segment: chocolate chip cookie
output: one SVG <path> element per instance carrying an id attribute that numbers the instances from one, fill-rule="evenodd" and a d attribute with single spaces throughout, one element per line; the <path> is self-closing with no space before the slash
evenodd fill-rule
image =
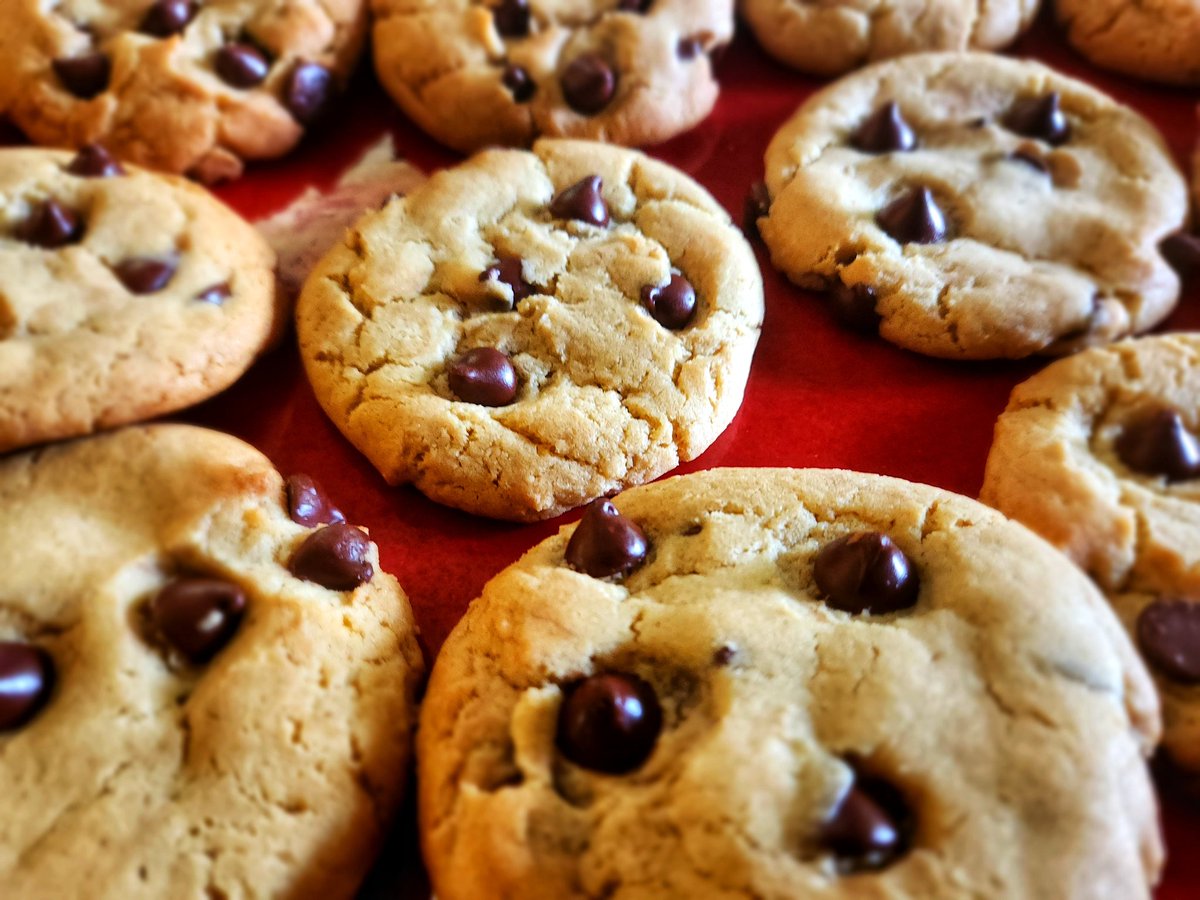
<path id="1" fill-rule="evenodd" d="M 783 63 L 806 72 L 828 76 L 841 74 L 864 64 L 919 51 L 993 50 L 1009 45 L 1031 24 L 1041 4 L 1038 0 L 846 0 L 742 0 L 741 11 L 763 48 Z"/>
<path id="2" fill-rule="evenodd" d="M 1126 0 L 1056 0 L 1057 15 L 1074 47 L 1098 66 L 1133 76 L 1171 84 L 1200 85 L 1200 2 L 1196 0 L 1156 0 L 1149 2 L 1130 3 Z"/>
<path id="3" fill-rule="evenodd" d="M 102 142 L 121 159 L 210 182 L 239 176 L 246 160 L 277 157 L 291 150 L 310 124 L 318 120 L 355 63 L 365 35 L 366 11 L 364 0 L 66 0 L 52 4 L 29 0 L 9 0 L 5 5 L 5 26 L 0 36 L 0 107 L 34 142 L 58 146 Z"/>
<path id="4" fill-rule="evenodd" d="M 434 500 L 478 514 L 513 520 L 543 519 L 620 488 L 649 480 L 704 451 L 729 423 L 740 404 L 763 313 L 762 283 L 752 252 L 717 202 L 683 173 L 634 151 L 590 142 L 542 140 L 530 151 L 487 151 L 362 219 L 312 273 L 298 302 L 297 327 L 302 355 L 318 399 L 337 425 L 392 484 L 411 483 Z"/>
<path id="5" fill-rule="evenodd" d="M 381 842 L 406 780 L 416 689 L 423 668 L 407 599 L 392 577 L 378 570 L 378 552 L 362 530 L 352 527 L 312 480 L 299 475 L 284 481 L 261 454 L 232 437 L 188 426 L 137 427 L 0 461 L 0 561 L 6 574 L 0 592 L 0 872 L 7 899 L 71 896 L 98 898 L 352 896 Z"/>
<path id="6" fill-rule="evenodd" d="M 1059 361 L 1018 387 L 998 423 L 980 498 L 1046 537 L 1098 580 L 1128 624 L 1157 678 L 1163 696 L 1167 749 L 1180 766 L 1200 774 L 1200 564 L 1200 334 L 1179 333 L 1118 343 Z"/>
<path id="7" fill-rule="evenodd" d="M 432 879 L 439 898 L 725 897 L 1056 898 L 1148 898 L 1161 862 L 1155 800 L 1143 757 L 1158 733 L 1158 711 L 1150 680 L 1102 596 L 1081 572 L 1028 531 L 967 498 L 896 480 L 846 471 L 712 470 L 647 486 L 590 506 L 579 523 L 543 542 L 489 583 L 445 644 L 431 677 L 418 736 L 421 829 Z"/>
<path id="8" fill-rule="evenodd" d="M 824 291 L 847 320 L 913 351 L 953 359 L 1018 358 L 1037 353 L 1061 354 L 1147 330 L 1169 315 L 1180 295 L 1179 277 L 1164 258 L 1158 244 L 1183 227 L 1189 210 L 1186 186 L 1160 136 L 1142 117 L 1092 88 L 1037 63 L 981 54 L 918 54 L 865 69 L 830 86 L 810 99 L 773 139 L 766 156 L 767 214 L 757 222 L 775 264 L 800 286 Z"/>
<path id="9" fill-rule="evenodd" d="M 417 124 L 441 142 L 466 153 L 491 145 L 527 145 L 540 135 L 592 138 L 633 146 L 660 142 L 691 128 L 707 116 L 719 95 L 711 57 L 733 37 L 734 0 L 451 0 L 374 0 L 373 51 L 378 77 L 394 99 Z"/>
<path id="10" fill-rule="evenodd" d="M 280 331 L 285 319 L 273 276 L 274 254 L 251 226 L 201 188 L 188 182 L 120 164 L 102 148 L 91 145 L 77 154 L 37 149 L 0 149 L 0 451 L 89 432 L 174 411 L 214 395 L 237 379 Z"/>

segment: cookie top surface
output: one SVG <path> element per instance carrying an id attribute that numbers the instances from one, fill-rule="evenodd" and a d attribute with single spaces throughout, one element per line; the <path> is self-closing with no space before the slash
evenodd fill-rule
<path id="1" fill-rule="evenodd" d="M 1037 63 L 981 54 L 919 54 L 874 66 L 840 80 L 810 99 L 774 138 L 765 157 L 771 212 L 758 223 L 776 266 L 803 287 L 849 293 L 879 318 L 879 332 L 888 340 L 915 351 L 948 358 L 1015 358 L 1037 353 L 1063 353 L 1145 330 L 1162 320 L 1177 303 L 1181 283 L 1158 249 L 1163 238 L 1183 227 L 1188 207 L 1186 186 L 1156 130 L 1140 116 L 1092 88 Z"/>
<path id="2" fill-rule="evenodd" d="M 281 329 L 285 318 L 275 289 L 273 253 L 252 227 L 199 186 L 181 180 L 118 164 L 101 152 L 70 153 L 35 149 L 0 150 L 0 406 L 0 451 L 52 439 L 74 436 L 180 409 L 220 392 L 242 374 Z"/>
<path id="3" fill-rule="evenodd" d="M 310 276 L 297 306 L 297 327 L 302 355 L 318 398 L 335 423 L 391 483 L 411 482 L 433 499 L 475 513 L 517 520 L 549 517 L 600 495 L 655 477 L 704 451 L 729 423 L 740 403 L 763 315 L 762 282 L 752 252 L 721 206 L 684 174 L 633 151 L 595 143 L 547 140 L 526 151 L 490 151 L 434 176 L 421 188 L 361 220 Z"/>
<path id="4" fill-rule="evenodd" d="M 0 819 L 0 872 L 7 897 L 349 896 L 372 862 L 407 776 L 416 684 L 422 668 L 407 600 L 393 578 L 379 571 L 375 547 L 358 531 L 359 563 L 371 570 L 370 579 L 353 589 L 333 590 L 293 575 L 289 568 L 314 573 L 314 552 L 301 549 L 330 528 L 301 526 L 289 517 L 284 482 L 264 457 L 232 437 L 183 425 L 139 428 L 9 458 L 0 463 L 0 561 L 6 573 L 0 592 L 0 663 L 6 686 L 0 713 L 0 776 L 4 814 Z M 42 661 L 39 704 L 20 715 L 13 677 L 33 647 Z M 218 588 L 195 587 L 197 577 L 218 580 Z"/>
<path id="5" fill-rule="evenodd" d="M 1082 53 L 1099 66 L 1141 78 L 1181 85 L 1200 85 L 1200 0 L 1156 0 L 1152 2 L 1130 3 L 1125 0 L 1056 0 L 1057 15 L 1067 30 L 1069 40 Z"/>
<path id="6" fill-rule="evenodd" d="M 733 0 L 386 0 L 373 0 L 373 55 L 380 80 L 406 113 L 435 138 L 465 153 L 490 145 L 527 145 L 540 135 L 598 139 L 626 145 L 656 144 L 690 128 L 709 115 L 718 94 L 711 57 L 733 38 Z"/>
<path id="7" fill-rule="evenodd" d="M 11 0 L 6 5 L 6 25 L 0 45 L 6 64 L 0 75 L 0 109 L 37 143 L 76 146 L 100 141 L 123 159 L 164 171 L 188 174 L 208 182 L 239 176 L 245 160 L 275 157 L 287 152 L 320 115 L 356 61 L 366 31 L 366 8 L 363 0 L 67 0 L 52 5 L 33 0 Z"/>
<path id="8" fill-rule="evenodd" d="M 1025 529 L 968 499 L 896 480 L 845 471 L 712 470 L 636 489 L 614 499 L 624 527 L 638 526 L 648 548 L 640 557 L 589 518 L 539 545 L 489 583 L 442 649 L 424 702 L 418 740 L 422 837 L 435 889 L 443 900 L 489 895 L 540 897 L 766 897 L 1059 898 L 1147 897 L 1160 861 L 1154 801 L 1141 750 L 1156 736 L 1158 713 L 1149 680 L 1115 618 L 1087 577 Z M 624 548 L 624 573 L 601 580 L 579 570 L 615 547 Z M 852 534 L 886 551 L 856 571 Z M 871 612 L 854 612 L 857 586 L 874 586 Z"/>
<path id="9" fill-rule="evenodd" d="M 741 10 L 761 45 L 774 57 L 795 68 L 821 75 L 838 75 L 867 63 L 915 52 L 943 50 L 998 49 L 1012 42 L 1034 21 L 1041 0 L 843 0 L 743 0 Z"/>

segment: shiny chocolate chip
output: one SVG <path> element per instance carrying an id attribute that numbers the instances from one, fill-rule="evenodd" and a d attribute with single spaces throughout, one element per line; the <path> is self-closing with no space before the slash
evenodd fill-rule
<path id="1" fill-rule="evenodd" d="M 647 285 L 642 288 L 641 295 L 642 303 L 656 321 L 664 327 L 671 330 L 679 330 L 689 324 L 695 313 L 697 301 L 695 290 L 689 281 L 680 274 L 672 274 L 666 286 Z"/>
<path id="2" fill-rule="evenodd" d="M 1024 136 L 1042 140 L 1056 146 L 1064 143 L 1069 139 L 1071 132 L 1070 125 L 1061 109 L 1061 99 L 1059 93 L 1055 91 L 1038 97 L 1029 97 L 1016 101 L 1004 118 L 1003 123 L 1010 131 Z"/>
<path id="3" fill-rule="evenodd" d="M 690 61 L 702 55 L 704 50 L 702 40 L 696 37 L 684 37 L 679 40 L 676 47 L 676 54 L 681 60 Z"/>
<path id="4" fill-rule="evenodd" d="M 515 401 L 517 393 L 517 379 L 515 370 L 509 357 L 496 348 L 482 347 L 468 350 L 450 363 L 447 372 L 450 390 L 460 399 L 466 402 L 492 407 L 507 406 Z"/>
<path id="5" fill-rule="evenodd" d="M 908 849 L 910 825 L 908 821 L 910 815 L 902 798 L 895 788 L 883 781 L 856 776 L 856 781 L 841 799 L 821 828 L 820 842 L 834 854 L 836 867 L 843 874 L 880 869 L 894 861 Z"/>
<path id="6" fill-rule="evenodd" d="M 286 479 L 286 496 L 289 515 L 294 522 L 306 527 L 312 527 L 319 525 L 341 523 L 345 521 L 344 515 L 329 501 L 318 483 L 311 477 L 305 474 L 295 474 Z"/>
<path id="7" fill-rule="evenodd" d="M 764 182 L 759 181 L 752 184 L 744 202 L 743 213 L 743 229 L 748 238 L 754 239 L 761 237 L 758 224 L 759 220 L 769 214 L 771 203 L 771 199 L 768 188 Z"/>
<path id="8" fill-rule="evenodd" d="M 0 643 L 0 732 L 15 729 L 29 722 L 43 707 L 53 688 L 55 677 L 54 665 L 48 654 L 42 649 L 25 643 L 9 641 Z"/>
<path id="9" fill-rule="evenodd" d="M 228 84 L 236 88 L 244 89 L 256 86 L 264 81 L 269 71 L 270 65 L 264 53 L 255 46 L 245 43 L 235 43 L 223 46 L 217 53 L 215 61 L 215 68 L 219 77 Z"/>
<path id="10" fill-rule="evenodd" d="M 602 195 L 603 182 L 599 175 L 588 176 L 558 193 L 551 201 L 549 208 L 551 214 L 558 218 L 576 220 L 602 227 L 607 225 L 610 220 L 609 208 Z"/>
<path id="11" fill-rule="evenodd" d="M 92 99 L 107 89 L 111 75 L 111 60 L 104 54 L 100 52 L 73 57 L 64 57 L 53 60 L 52 67 L 59 80 L 69 93 L 80 99 Z"/>
<path id="12" fill-rule="evenodd" d="M 296 121 L 307 126 L 320 119 L 327 109 L 334 90 L 334 81 L 332 73 L 324 66 L 310 62 L 298 62 L 289 74 L 283 88 L 283 103 Z"/>
<path id="13" fill-rule="evenodd" d="M 1162 254 L 1169 264 L 1182 275 L 1189 274 L 1194 271 L 1200 271 L 1200 235 L 1179 231 L 1169 236 L 1162 241 L 1160 247 Z"/>
<path id="14" fill-rule="evenodd" d="M 1200 683 L 1200 603 L 1174 599 L 1158 599 L 1143 609 L 1137 619 L 1136 634 L 1139 647 L 1146 660 L 1165 676 L 1175 682 L 1191 685 Z"/>
<path id="15" fill-rule="evenodd" d="M 906 554 L 886 535 L 876 532 L 856 532 L 837 539 L 819 550 L 814 565 L 814 577 L 827 605 L 840 610 L 856 614 L 885 614 L 909 608 L 916 603 L 919 590 L 919 576 Z"/>
<path id="16" fill-rule="evenodd" d="M 67 171 L 71 174 L 82 177 L 115 177 L 125 174 L 125 170 L 111 155 L 104 147 L 96 144 L 90 144 L 81 148 L 68 166 Z"/>
<path id="17" fill-rule="evenodd" d="M 515 101 L 519 103 L 525 103 L 532 99 L 536 91 L 536 84 L 525 68 L 511 64 L 505 68 L 502 77 L 502 82 L 512 94 Z"/>
<path id="18" fill-rule="evenodd" d="M 369 559 L 370 543 L 366 535 L 356 527 L 343 523 L 336 523 L 324 527 L 308 536 L 295 553 L 289 564 L 290 571 L 299 578 L 336 591 L 350 591 L 371 580 L 375 570 Z"/>
<path id="19" fill-rule="evenodd" d="M 113 267 L 114 274 L 131 293 L 139 295 L 158 292 L 167 286 L 175 275 L 178 265 L 178 260 L 174 258 L 134 257 L 122 261 Z"/>
<path id="20" fill-rule="evenodd" d="M 634 521 L 622 515 L 610 500 L 601 497 L 589 505 L 568 542 L 565 552 L 565 561 L 573 568 L 595 578 L 625 577 L 643 562 L 648 552 L 648 541 L 644 532 Z"/>
<path id="21" fill-rule="evenodd" d="M 600 54 L 590 53 L 576 58 L 563 71 L 561 82 L 564 97 L 571 108 L 585 115 L 594 115 L 607 107 L 615 95 L 618 77 L 614 70 Z"/>
<path id="22" fill-rule="evenodd" d="M 619 10 L 637 13 L 644 13 L 648 11 L 652 4 L 652 0 L 620 0 L 618 7 Z"/>
<path id="23" fill-rule="evenodd" d="M 848 285 L 839 281 L 830 291 L 830 297 L 834 314 L 839 323 L 850 330 L 866 334 L 877 334 L 882 317 L 876 310 L 877 298 L 876 291 L 871 286 L 863 284 Z"/>
<path id="24" fill-rule="evenodd" d="M 522 261 L 521 257 L 504 254 L 498 254 L 496 263 L 484 270 L 480 275 L 479 280 L 484 283 L 494 281 L 509 286 L 512 292 L 513 300 L 512 306 L 505 307 L 510 309 L 533 293 L 535 288 L 526 281 L 523 276 Z"/>
<path id="25" fill-rule="evenodd" d="M 891 152 L 907 152 L 916 148 L 917 140 L 914 131 L 904 118 L 897 103 L 889 101 L 878 109 L 862 123 L 852 136 L 851 141 L 854 147 L 867 153 L 880 154 Z"/>
<path id="26" fill-rule="evenodd" d="M 224 304 L 222 303 L 232 295 L 231 288 L 228 282 L 222 282 L 211 286 L 201 291 L 196 295 L 195 300 L 199 302 L 207 303 L 218 306 Z"/>
<path id="27" fill-rule="evenodd" d="M 557 745 L 565 758 L 582 767 L 609 774 L 625 774 L 639 768 L 651 754 L 662 728 L 662 711 L 653 688 L 638 676 L 620 673 L 592 675 L 568 689 L 560 710 L 557 729 Z"/>
<path id="28" fill-rule="evenodd" d="M 194 664 L 202 664 L 213 658 L 232 638 L 240 625 L 246 606 L 246 595 L 238 585 L 225 580 L 195 577 L 179 579 L 165 586 L 152 600 L 150 606 L 151 619 L 156 629 L 166 642 Z"/>
<path id="29" fill-rule="evenodd" d="M 876 220 L 879 226 L 899 243 L 935 244 L 945 239 L 947 231 L 945 216 L 928 187 L 920 186 L 911 189 L 883 208 L 877 215 Z"/>
<path id="30" fill-rule="evenodd" d="M 75 213 L 57 200 L 49 199 L 34 206 L 26 220 L 21 224 L 17 231 L 17 237 L 25 242 L 47 249 L 56 249 L 79 241 L 83 234 L 83 224 Z"/>
<path id="31" fill-rule="evenodd" d="M 1146 475 L 1165 476 L 1168 481 L 1182 481 L 1200 477 L 1200 442 L 1195 435 L 1187 429 L 1179 413 L 1171 409 L 1160 408 L 1143 412 L 1126 424 L 1115 442 L 1115 449 L 1122 462 L 1132 470 Z"/>
<path id="32" fill-rule="evenodd" d="M 529 34 L 531 17 L 529 4 L 528 0 L 502 0 L 492 11 L 495 25 L 498 32 L 505 37 L 522 37 Z"/>
<path id="33" fill-rule="evenodd" d="M 158 37 L 167 37 L 182 32 L 196 13 L 191 0 L 157 0 L 147 11 L 140 24 L 139 30 L 144 33 Z"/>

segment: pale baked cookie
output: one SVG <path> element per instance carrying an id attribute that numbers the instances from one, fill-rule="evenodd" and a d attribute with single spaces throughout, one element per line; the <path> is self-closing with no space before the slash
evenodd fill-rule
<path id="1" fill-rule="evenodd" d="M 273 275 L 274 254 L 251 226 L 201 188 L 183 180 L 120 165 L 101 149 L 90 147 L 77 154 L 37 149 L 0 149 L 0 451 L 89 432 L 174 411 L 216 394 L 238 378 L 279 332 L 286 320 Z"/>
<path id="2" fill-rule="evenodd" d="M 374 0 L 373 51 L 378 77 L 397 103 L 418 125 L 445 144 L 466 153 L 492 144 L 527 145 L 540 135 L 582 137 L 635 146 L 661 142 L 696 125 L 709 114 L 719 94 L 710 54 L 723 48 L 733 36 L 734 0 Z"/>
<path id="3" fill-rule="evenodd" d="M 1186 186 L 1157 131 L 1139 115 L 1088 86 L 1035 63 L 982 54 L 919 54 L 874 66 L 843 79 L 811 98 L 773 139 L 766 156 L 768 214 L 757 221 L 776 265 L 800 286 L 825 291 L 857 324 L 878 329 L 887 340 L 921 353 L 954 359 L 1017 358 L 1036 353 L 1063 353 L 1146 330 L 1166 317 L 1179 299 L 1180 280 L 1160 253 L 1159 242 L 1184 226 L 1189 211 Z"/>
<path id="4" fill-rule="evenodd" d="M 0 595 L 0 873 L 6 898 L 351 897 L 377 851 L 405 784 L 421 659 L 408 602 L 394 578 L 378 570 L 377 550 L 362 531 L 347 524 L 308 478 L 283 479 L 256 450 L 227 435 L 187 426 L 140 427 L 6 459 L 0 465 L 0 562 L 5 572 Z"/>
<path id="5" fill-rule="evenodd" d="M 596 143 L 543 140 L 532 151 L 490 151 L 435 176 L 413 193 L 362 219 L 312 273 L 297 304 L 297 329 L 303 358 L 318 399 L 339 428 L 393 484 L 410 482 L 436 501 L 497 518 L 528 520 L 549 517 L 606 493 L 655 477 L 704 451 L 728 424 L 739 407 L 763 315 L 762 280 L 749 247 L 716 201 L 684 174 L 636 152 Z"/>
<path id="6" fill-rule="evenodd" d="M 1155 802 L 1143 755 L 1158 734 L 1158 711 L 1150 679 L 1101 595 L 1082 573 L 1025 529 L 966 498 L 896 480 L 846 471 L 713 470 L 640 488 L 590 507 L 580 522 L 539 545 L 489 583 L 441 650 L 423 707 L 418 743 L 422 839 L 433 882 L 440 900 L 481 897 L 572 898 L 979 898 L 1148 898 L 1162 861 Z"/>
<path id="7" fill-rule="evenodd" d="M 349 76 L 366 34 L 365 0 L 64 0 L 52 4 L 37 0 L 6 0 L 0 42 L 0 108 L 36 143 L 77 146 L 101 141 L 121 158 L 150 167 L 212 181 L 239 176 L 246 160 L 277 157 L 289 151 L 324 111 L 338 86 Z"/>
<path id="8" fill-rule="evenodd" d="M 1057 14 L 1075 48 L 1098 66 L 1141 78 L 1180 85 L 1200 85 L 1200 0 L 1150 0 L 1146 2 L 1130 2 L 1126 0 L 1056 0 Z"/>
<path id="9" fill-rule="evenodd" d="M 1039 10 L 1040 0 L 849 0 L 742 0 L 741 11 L 763 48 L 780 61 L 795 68 L 820 75 L 837 75 L 871 62 L 915 52 L 940 50 L 997 49 L 1009 45 L 1030 25 Z"/>

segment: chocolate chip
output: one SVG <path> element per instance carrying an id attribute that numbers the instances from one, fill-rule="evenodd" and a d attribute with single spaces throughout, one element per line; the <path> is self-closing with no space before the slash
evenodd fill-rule
<path id="1" fill-rule="evenodd" d="M 857 532 L 839 538 L 822 548 L 815 559 L 814 576 L 826 604 L 836 609 L 857 614 L 885 614 L 908 608 L 916 604 L 919 588 L 918 574 L 908 558 L 887 535 L 876 532 Z"/>
<path id="2" fill-rule="evenodd" d="M 215 69 L 220 78 L 233 87 L 244 89 L 253 87 L 261 83 L 267 77 L 270 65 L 264 53 L 252 44 L 236 43 L 223 46 L 217 53 L 215 61 Z"/>
<path id="3" fill-rule="evenodd" d="M 843 797 L 821 829 L 820 842 L 835 855 L 838 870 L 844 874 L 882 868 L 901 856 L 908 849 L 910 826 L 908 822 L 910 815 L 899 792 L 886 782 L 856 776 L 856 781 Z"/>
<path id="4" fill-rule="evenodd" d="M 737 654 L 737 648 L 729 644 L 723 644 L 714 651 L 712 658 L 712 664 L 720 669 L 728 666 L 733 661 Z"/>
<path id="5" fill-rule="evenodd" d="M 843 326 L 853 331 L 872 334 L 877 333 L 882 318 L 876 310 L 877 294 L 871 286 L 863 284 L 848 285 L 838 281 L 830 291 L 834 315 Z"/>
<path id="6" fill-rule="evenodd" d="M 1200 684 L 1200 603 L 1170 599 L 1158 599 L 1144 608 L 1138 617 L 1136 625 L 1137 642 L 1145 658 L 1168 678 L 1182 684 Z"/>
<path id="7" fill-rule="evenodd" d="M 495 348 L 483 347 L 466 351 L 450 363 L 447 371 L 450 390 L 460 399 L 466 402 L 492 407 L 506 406 L 514 402 L 517 392 L 517 380 L 515 370 L 509 357 Z"/>
<path id="8" fill-rule="evenodd" d="M 231 640 L 240 625 L 246 605 L 246 593 L 236 584 L 224 580 L 208 578 L 183 578 L 166 585 L 152 600 L 150 606 L 151 621 L 166 642 L 194 664 L 206 663 Z"/>
<path id="9" fill-rule="evenodd" d="M 195 300 L 201 302 L 217 305 L 222 305 L 231 295 L 231 288 L 228 282 L 218 283 L 203 290 L 196 295 Z"/>
<path id="10" fill-rule="evenodd" d="M 900 243 L 916 243 L 923 244 L 936 243 L 945 239 L 947 230 L 945 217 L 928 187 L 920 186 L 910 190 L 889 204 L 877 214 L 876 221 L 881 228 Z"/>
<path id="11" fill-rule="evenodd" d="M 291 519 L 302 526 L 311 527 L 321 524 L 337 524 L 345 521 L 344 514 L 329 502 L 319 484 L 311 477 L 305 474 L 295 474 L 286 479 L 286 489 L 287 505 Z"/>
<path id="12" fill-rule="evenodd" d="M 1008 158 L 1013 161 L 1021 163 L 1045 175 L 1050 175 L 1050 167 L 1046 160 L 1041 156 L 1028 150 L 1018 149 L 1010 154 Z"/>
<path id="13" fill-rule="evenodd" d="M 502 82 L 511 92 L 515 101 L 519 103 L 529 102 L 536 92 L 536 84 L 525 68 L 511 64 L 506 67 L 502 76 Z"/>
<path id="14" fill-rule="evenodd" d="M 108 89 L 111 73 L 111 60 L 104 54 L 99 52 L 75 57 L 66 57 L 53 60 L 52 67 L 63 86 L 73 95 L 81 99 L 91 99 Z"/>
<path id="15" fill-rule="evenodd" d="M 1200 235 L 1191 234 L 1180 231 L 1165 238 L 1160 245 L 1160 251 L 1169 264 L 1182 275 L 1186 275 L 1194 271 L 1200 270 Z"/>
<path id="16" fill-rule="evenodd" d="M 335 523 L 322 528 L 308 536 L 295 553 L 289 564 L 290 571 L 299 578 L 336 591 L 349 591 L 371 580 L 375 570 L 369 559 L 370 543 L 366 535 L 356 527 L 343 523 Z"/>
<path id="17" fill-rule="evenodd" d="M 334 90 L 334 79 L 329 69 L 324 66 L 310 62 L 299 62 L 292 69 L 284 85 L 283 92 L 283 103 L 298 123 L 307 126 L 318 120 L 326 111 Z"/>
<path id="18" fill-rule="evenodd" d="M 533 293 L 535 288 L 524 280 L 521 257 L 504 254 L 497 254 L 497 263 L 484 270 L 478 279 L 482 282 L 496 281 L 508 285 L 512 291 L 513 299 L 512 305 L 505 308 L 510 309 Z"/>
<path id="19" fill-rule="evenodd" d="M 595 578 L 624 577 L 644 561 L 648 551 L 648 542 L 645 534 L 635 522 L 620 514 L 612 502 L 600 497 L 589 505 L 568 542 L 565 552 L 565 561 L 573 568 Z"/>
<path id="20" fill-rule="evenodd" d="M 678 330 L 684 328 L 693 318 L 696 308 L 696 294 L 690 282 L 680 274 L 672 274 L 666 286 L 647 285 L 642 288 L 641 297 L 643 304 L 655 320 L 669 330 Z"/>
<path id="21" fill-rule="evenodd" d="M 652 4 L 652 0 L 619 0 L 618 9 L 622 11 L 640 13 L 644 13 L 648 11 Z"/>
<path id="22" fill-rule="evenodd" d="M 679 40 L 677 44 L 676 51 L 677 55 L 680 59 L 685 61 L 694 59 L 703 53 L 703 44 L 700 38 L 694 37 L 684 37 Z"/>
<path id="23" fill-rule="evenodd" d="M 56 200 L 50 199 L 35 205 L 31 210 L 30 214 L 17 230 L 17 237 L 25 242 L 47 249 L 56 249 L 79 241 L 83 233 L 83 227 L 77 215 L 71 210 Z"/>
<path id="24" fill-rule="evenodd" d="M 139 295 L 154 293 L 165 288 L 175 275 L 178 265 L 178 260 L 173 258 L 135 257 L 121 261 L 113 267 L 114 274 L 131 293 Z"/>
<path id="25" fill-rule="evenodd" d="M 1180 414 L 1173 410 L 1162 408 L 1140 413 L 1125 425 L 1115 444 L 1117 454 L 1125 465 L 1138 473 L 1166 477 L 1168 481 L 1182 481 L 1200 477 L 1200 441 L 1185 426 Z"/>
<path id="26" fill-rule="evenodd" d="M 157 0 L 148 10 L 142 19 L 139 30 L 144 33 L 159 37 L 167 37 L 182 32 L 195 14 L 195 10 L 190 0 Z"/>
<path id="27" fill-rule="evenodd" d="M 68 173 L 83 177 L 113 177 L 125 174 L 125 170 L 101 145 L 91 144 L 80 149 L 67 168 Z"/>
<path id="28" fill-rule="evenodd" d="M 637 676 L 619 673 L 591 675 L 568 690 L 559 712 L 556 744 L 567 759 L 581 767 L 609 774 L 624 774 L 639 768 L 651 754 L 662 728 L 661 708 L 653 688 Z"/>
<path id="29" fill-rule="evenodd" d="M 752 184 L 749 192 L 744 202 L 743 213 L 743 229 L 748 238 L 754 239 L 761 237 L 758 224 L 759 219 L 765 217 L 769 214 L 771 199 L 768 188 L 764 182 L 759 181 Z"/>
<path id="30" fill-rule="evenodd" d="M 607 61 L 600 54 L 590 53 L 576 58 L 567 66 L 562 75 L 561 81 L 564 98 L 570 107 L 585 115 L 593 115 L 604 109 L 612 100 L 616 91 L 617 75 Z"/>
<path id="31" fill-rule="evenodd" d="M 506 37 L 522 37 L 528 35 L 530 28 L 530 10 L 528 0 L 503 0 L 493 8 L 492 12 L 497 32 Z"/>
<path id="32" fill-rule="evenodd" d="M 877 110 L 861 124 L 852 137 L 851 142 L 858 149 L 868 153 L 877 154 L 892 152 L 907 152 L 916 148 L 917 142 L 915 134 L 903 116 L 896 101 L 889 101 Z"/>
<path id="33" fill-rule="evenodd" d="M 55 678 L 54 665 L 48 654 L 40 648 L 22 642 L 0 642 L 0 732 L 15 729 L 29 722 L 43 706 L 51 693 Z"/>
<path id="34" fill-rule="evenodd" d="M 561 191 L 552 199 L 549 208 L 551 214 L 558 218 L 576 220 L 602 227 L 606 226 L 610 220 L 609 209 L 602 195 L 602 178 L 597 175 L 592 175 Z"/>
<path id="35" fill-rule="evenodd" d="M 1005 127 L 1017 134 L 1042 140 L 1054 145 L 1064 144 L 1069 138 L 1071 133 L 1070 125 L 1061 109 L 1059 92 L 1054 91 L 1039 97 L 1030 97 L 1019 100 L 1011 107 L 1003 121 Z"/>

